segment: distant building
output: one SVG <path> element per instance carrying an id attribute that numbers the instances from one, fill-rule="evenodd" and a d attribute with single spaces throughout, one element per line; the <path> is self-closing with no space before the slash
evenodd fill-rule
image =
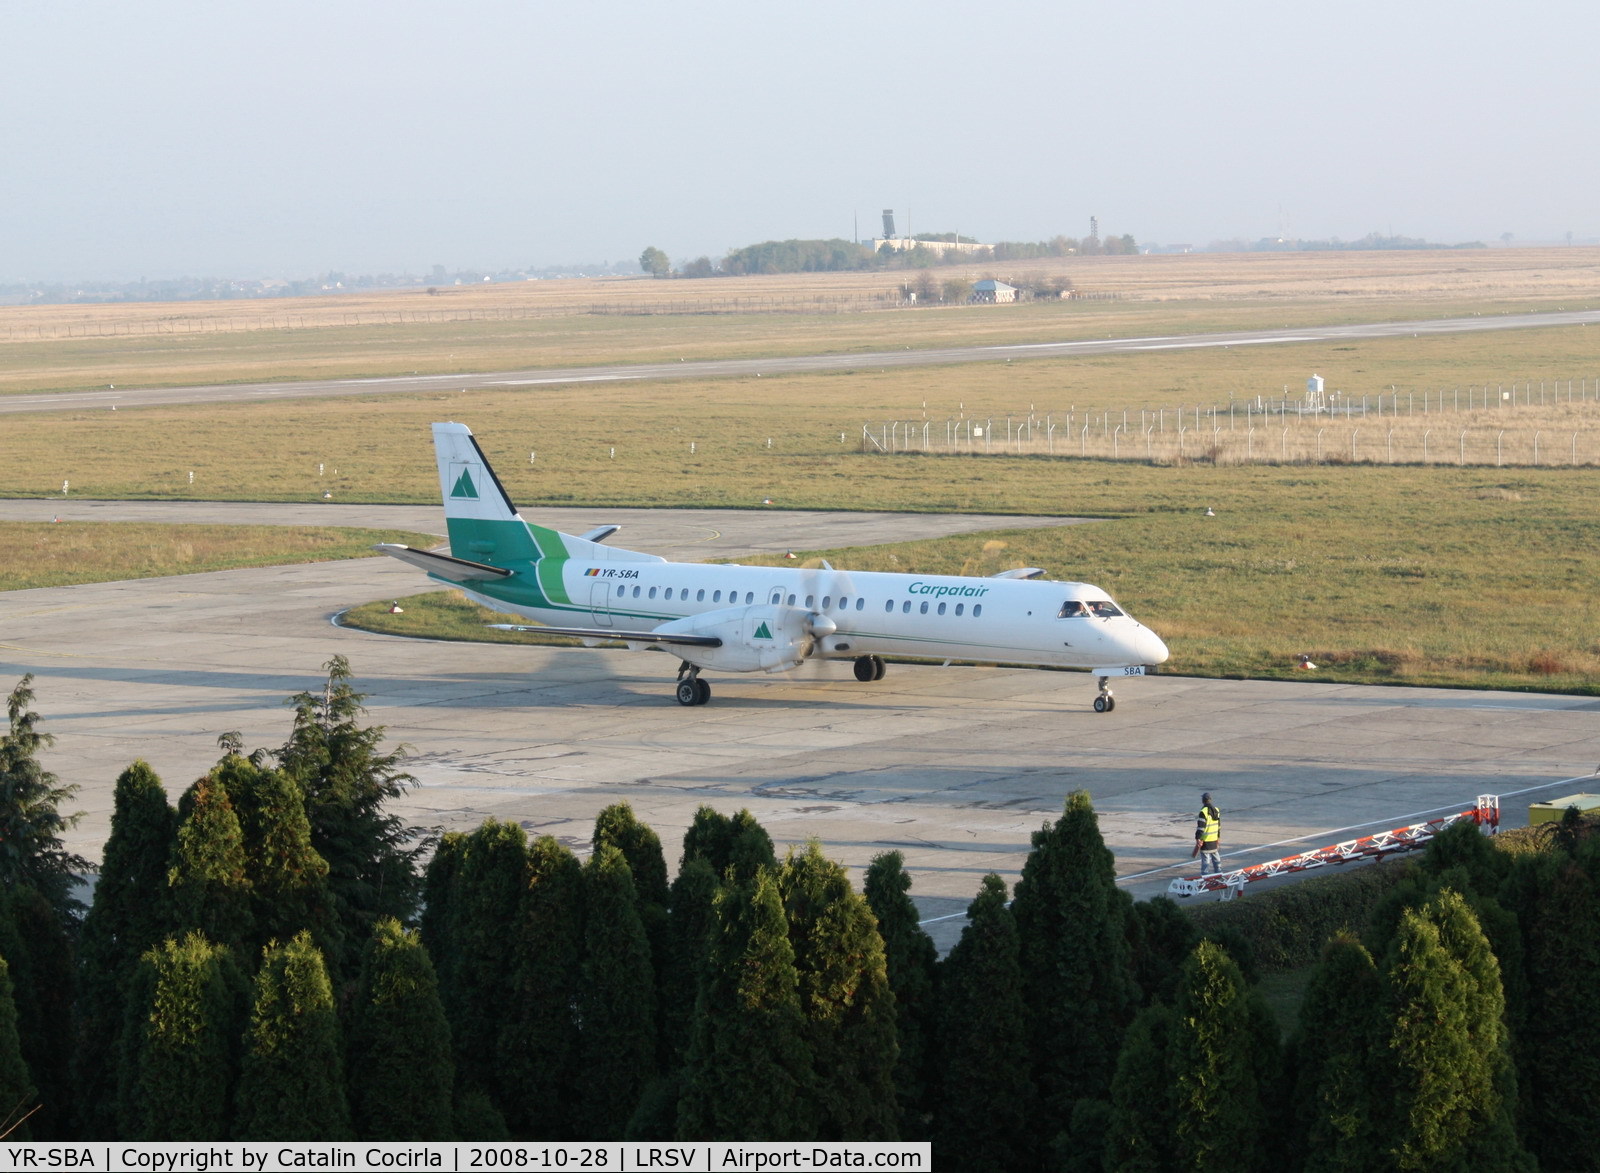
<path id="1" fill-rule="evenodd" d="M 919 247 L 938 255 L 975 253 L 987 249 L 991 246 L 971 241 L 930 241 L 904 237 L 876 238 L 870 242 L 875 251 L 908 251 Z"/>
<path id="2" fill-rule="evenodd" d="M 1018 292 L 1017 288 L 993 279 L 983 279 L 974 284 L 972 295 L 969 300 L 973 303 L 1007 303 L 1016 301 Z"/>

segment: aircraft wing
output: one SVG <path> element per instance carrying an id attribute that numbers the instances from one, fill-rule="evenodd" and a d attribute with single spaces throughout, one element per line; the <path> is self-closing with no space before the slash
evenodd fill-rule
<path id="1" fill-rule="evenodd" d="M 682 633 L 667 633 L 609 628 L 571 628 L 540 625 L 488 624 L 492 629 L 572 637 L 584 640 L 625 642 L 632 647 L 646 647 L 660 645 L 715 648 L 724 644 L 722 637 Z"/>
<path id="2" fill-rule="evenodd" d="M 487 581 L 511 576 L 515 571 L 414 548 L 401 544 L 380 543 L 374 546 L 375 550 L 420 568 L 433 575 L 455 582 L 467 583 L 475 581 Z"/>

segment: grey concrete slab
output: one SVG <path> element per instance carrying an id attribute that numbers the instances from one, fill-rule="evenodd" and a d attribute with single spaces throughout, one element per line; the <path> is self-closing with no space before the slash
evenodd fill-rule
<path id="1" fill-rule="evenodd" d="M 1157 893 L 1186 866 L 1199 791 L 1210 788 L 1224 811 L 1228 857 L 1246 863 L 1353 836 L 1359 824 L 1398 825 L 1425 810 L 1469 807 L 1477 794 L 1545 788 L 1507 803 L 1507 822 L 1522 820 L 1528 801 L 1583 788 L 1557 785 L 1600 764 L 1600 703 L 1583 697 L 1159 677 L 1119 682 L 1114 714 L 1092 713 L 1093 679 L 1085 674 L 955 666 L 893 665 L 885 681 L 859 685 L 846 665 L 813 665 L 786 677 L 712 676 L 713 703 L 687 710 L 670 699 L 676 661 L 664 654 L 453 644 L 375 636 L 332 624 L 344 607 L 416 591 L 424 580 L 411 568 L 381 558 L 0 594 L 0 684 L 34 672 L 38 709 L 56 741 L 44 761 L 66 781 L 78 783 L 84 819 L 68 839 L 73 849 L 96 858 L 108 828 L 114 778 L 134 758 L 148 759 L 175 794 L 216 761 L 218 734 L 238 729 L 248 747 L 281 745 L 290 727 L 284 698 L 318 684 L 321 665 L 335 652 L 349 656 L 374 719 L 410 746 L 417 785 L 399 811 L 421 824 L 465 829 L 493 814 L 584 849 L 595 812 L 624 799 L 660 832 L 673 857 L 698 804 L 751 809 L 783 846 L 815 837 L 858 873 L 879 850 L 902 849 L 927 916 L 959 914 L 989 869 L 1015 880 L 1035 829 L 1056 815 L 1071 789 L 1091 791 L 1120 873 L 1138 896 Z M 732 557 L 772 537 L 768 514 L 725 517 L 710 550 Z M 812 538 L 832 545 L 821 514 Z M 961 921 L 940 922 L 948 944 Z"/>

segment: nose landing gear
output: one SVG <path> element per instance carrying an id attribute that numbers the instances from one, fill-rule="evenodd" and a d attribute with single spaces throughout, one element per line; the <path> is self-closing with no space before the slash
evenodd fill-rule
<path id="1" fill-rule="evenodd" d="M 1108 677 L 1101 676 L 1097 678 L 1099 687 L 1099 692 L 1093 703 L 1094 710 L 1098 713 L 1103 713 L 1113 711 L 1115 707 L 1115 700 L 1108 685 Z"/>

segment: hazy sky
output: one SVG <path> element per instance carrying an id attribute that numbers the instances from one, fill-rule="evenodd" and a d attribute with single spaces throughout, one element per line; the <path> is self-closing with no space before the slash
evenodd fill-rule
<path id="1" fill-rule="evenodd" d="M 1445 241 L 1600 237 L 1600 83 L 1593 73 L 1600 9 L 1592 0 L 1391 0 L 1296 4 L 1275 0 L 1028 0 L 1024 2 L 624 0 L 384 0 L 0 0 L 0 281 L 215 275 L 245 277 L 536 265 L 632 258 L 654 244 L 676 260 L 777 238 L 875 233 L 886 206 L 914 231 L 958 231 L 986 240 L 1082 235 L 1095 214 L 1103 232 L 1168 244 L 1278 235 L 1357 238 L 1373 230 Z"/>

